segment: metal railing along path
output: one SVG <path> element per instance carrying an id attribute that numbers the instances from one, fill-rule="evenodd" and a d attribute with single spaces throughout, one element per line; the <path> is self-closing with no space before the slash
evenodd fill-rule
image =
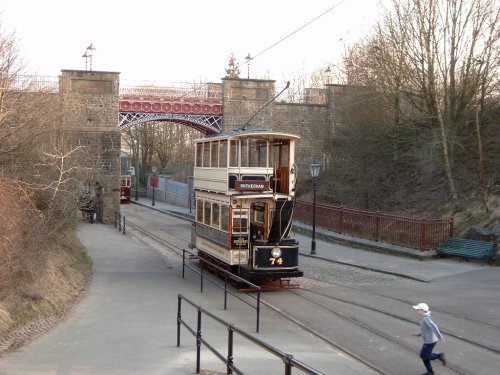
<path id="1" fill-rule="evenodd" d="M 347 207 L 323 204 L 316 204 L 316 226 L 338 233 L 383 242 L 399 245 L 424 251 L 436 248 L 449 237 L 453 237 L 454 226 L 453 218 L 437 219 L 418 218 L 401 216 L 373 211 L 354 209 Z M 297 201 L 294 212 L 294 220 L 308 224 L 312 222 L 313 203 L 304 201 Z"/>
<path id="2" fill-rule="evenodd" d="M 205 278 L 214 285 L 224 290 L 224 310 L 227 310 L 227 295 L 229 294 L 255 309 L 256 311 L 256 332 L 259 332 L 260 320 L 261 292 L 261 287 L 250 282 L 238 276 L 233 274 L 222 268 L 212 263 L 185 249 L 183 249 L 182 274 L 182 278 L 185 279 L 185 266 L 200 275 L 200 292 L 203 293 L 203 281 Z M 243 283 L 252 289 L 257 293 L 256 306 L 254 306 L 246 301 L 236 294 L 230 291 L 228 287 L 228 278 L 240 283 Z M 210 278 L 206 277 L 203 271 L 204 268 L 202 264 L 199 270 L 191 266 L 186 263 L 186 253 L 190 255 L 190 258 L 199 260 L 203 263 L 208 265 L 212 268 L 223 274 L 224 274 L 224 286 L 222 286 Z"/>
<path id="3" fill-rule="evenodd" d="M 206 347 L 221 361 L 226 364 L 226 374 L 245 374 L 235 365 L 234 346 L 234 334 L 236 333 L 253 344 L 263 349 L 274 356 L 278 358 L 283 362 L 285 375 L 292 375 L 292 368 L 296 368 L 306 374 L 315 375 L 325 375 L 310 366 L 294 358 L 294 356 L 283 352 L 269 344 L 242 330 L 211 313 L 202 307 L 194 303 L 179 293 L 178 298 L 177 325 L 177 347 L 180 347 L 181 325 L 183 325 L 196 339 L 197 354 L 196 355 L 196 373 L 199 374 L 201 366 L 201 349 L 202 343 Z M 202 334 L 202 318 L 203 314 L 227 328 L 227 351 L 226 355 L 220 352 L 205 339 Z M 197 328 L 189 327 L 189 324 L 182 319 L 182 301 L 184 301 L 193 307 L 197 309 Z"/>

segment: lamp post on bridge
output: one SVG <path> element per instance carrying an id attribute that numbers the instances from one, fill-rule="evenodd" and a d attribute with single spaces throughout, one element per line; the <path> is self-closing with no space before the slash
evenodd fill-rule
<path id="1" fill-rule="evenodd" d="M 311 250 L 310 254 L 315 256 L 316 252 L 315 228 L 316 224 L 316 197 L 317 183 L 317 179 L 319 175 L 320 169 L 320 165 L 315 161 L 314 160 L 310 167 L 311 176 L 313 180 L 313 210 L 312 233 L 312 237 Z"/>
<path id="2" fill-rule="evenodd" d="M 330 65 L 328 65 L 324 72 L 325 72 L 326 77 L 327 81 L 328 86 L 330 83 L 332 71 L 330 67 Z"/>
<path id="3" fill-rule="evenodd" d="M 252 56 L 251 58 L 250 53 L 248 53 L 248 54 L 245 58 L 245 59 L 247 62 L 247 79 L 249 79 L 250 63 L 251 59 L 252 61 Z"/>

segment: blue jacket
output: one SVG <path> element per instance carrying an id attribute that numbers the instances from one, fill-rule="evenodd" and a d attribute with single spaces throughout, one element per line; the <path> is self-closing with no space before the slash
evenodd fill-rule
<path id="1" fill-rule="evenodd" d="M 420 321 L 420 332 L 416 335 L 422 337 L 425 344 L 435 343 L 443 337 L 438 328 L 436 324 L 431 320 L 430 315 L 430 311 L 424 315 Z"/>

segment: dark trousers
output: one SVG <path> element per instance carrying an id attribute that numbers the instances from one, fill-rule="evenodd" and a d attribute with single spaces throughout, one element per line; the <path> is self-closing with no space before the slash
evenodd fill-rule
<path id="1" fill-rule="evenodd" d="M 436 359 L 439 358 L 439 354 L 434 353 L 432 352 L 437 342 L 433 342 L 435 343 L 424 343 L 421 350 L 420 354 L 420 358 L 422 359 L 425 366 L 428 372 L 432 372 L 433 370 L 431 363 L 431 361 Z"/>

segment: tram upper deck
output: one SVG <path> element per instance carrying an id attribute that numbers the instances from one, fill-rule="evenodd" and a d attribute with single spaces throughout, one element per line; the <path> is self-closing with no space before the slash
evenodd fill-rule
<path id="1" fill-rule="evenodd" d="M 199 139 L 195 141 L 194 189 L 231 195 L 258 193 L 293 195 L 295 188 L 296 172 L 294 156 L 295 152 L 295 142 L 301 137 L 291 134 L 262 129 L 248 131 L 236 131 L 212 137 Z"/>

